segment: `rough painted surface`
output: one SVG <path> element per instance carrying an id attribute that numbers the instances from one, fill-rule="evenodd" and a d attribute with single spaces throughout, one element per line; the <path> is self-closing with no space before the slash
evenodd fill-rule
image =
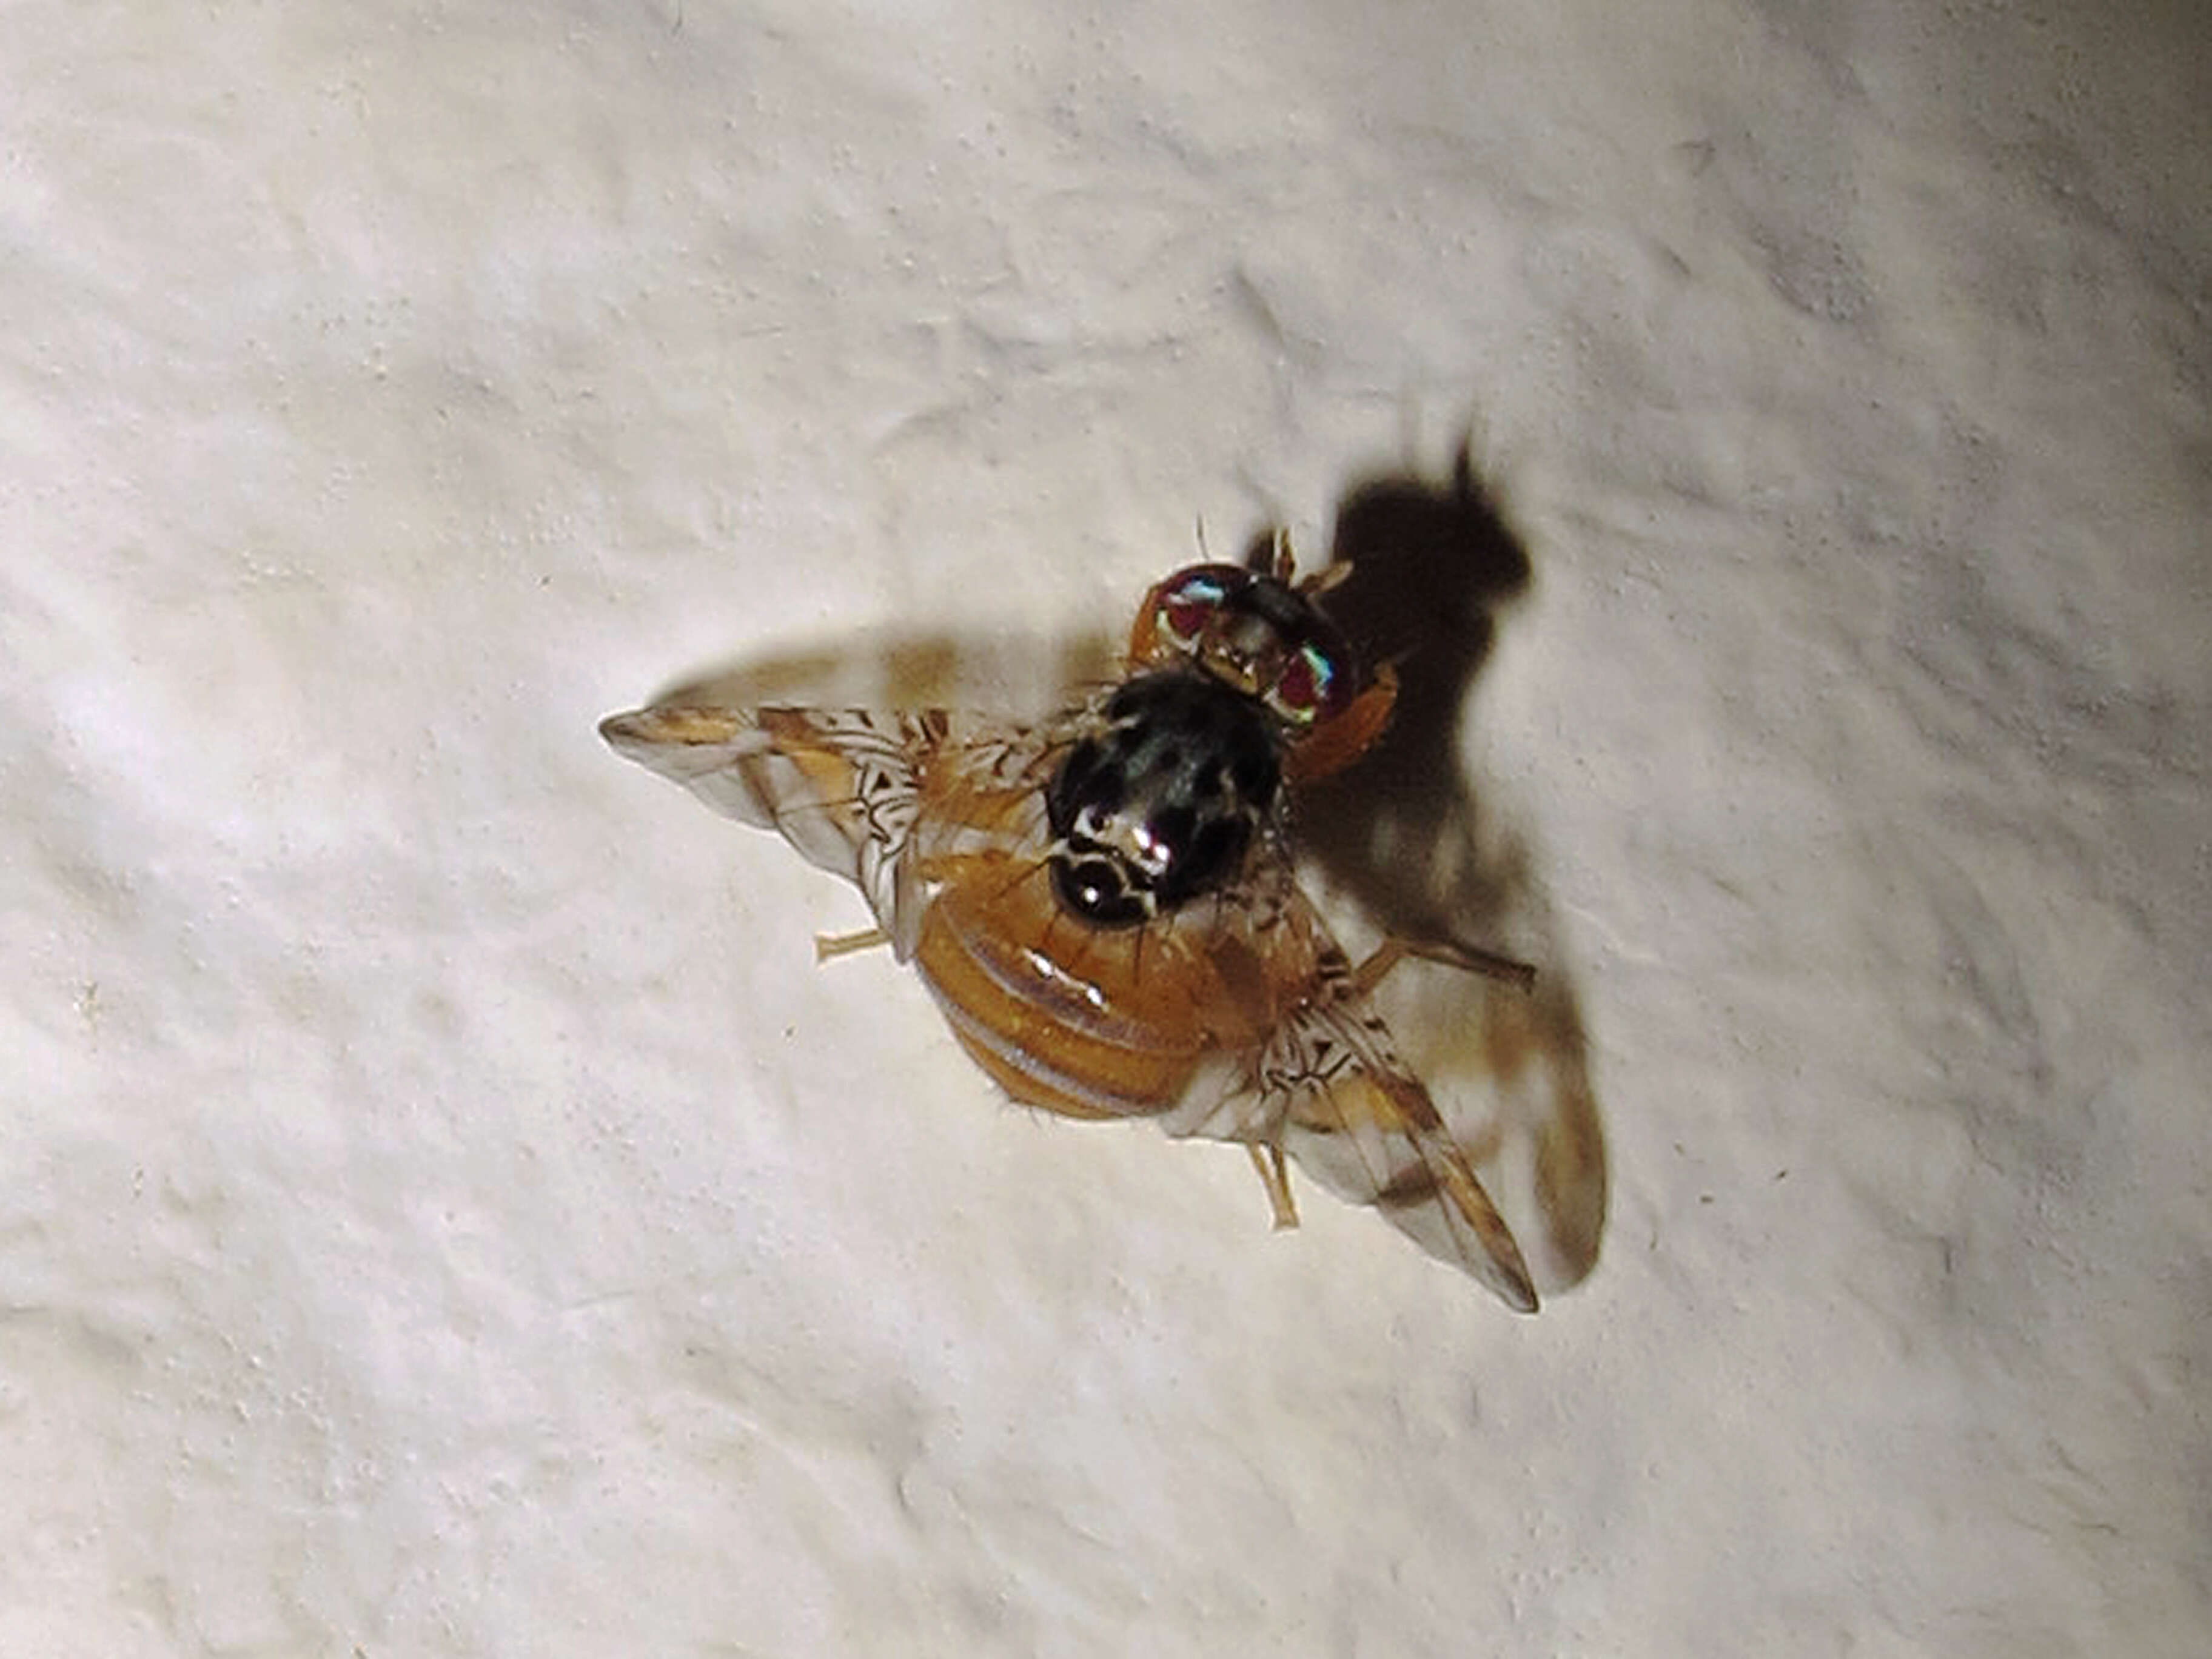
<path id="1" fill-rule="evenodd" d="M 2208 977 L 2212 98 L 2190 7 L 2053 17 L 1900 4 L 818 8 L 811 5 L 62 6 L 11 5 L 0 67 L 0 765 L 7 999 L 0 1014 L 0 1650 L 11 1656 L 724 1654 L 2195 1654 L 2212 1619 Z M 1036 641 L 1109 627 L 1205 526 L 1217 549 L 1279 517 L 1315 547 L 1352 484 L 1390 469 L 1440 475 L 1470 424 L 1534 565 L 1473 699 L 1464 758 L 1528 848 L 1588 1030 L 1615 1184 L 1605 1258 L 1589 1285 L 1523 1322 L 1364 1216 L 1311 1202 L 1303 1233 L 1273 1237 L 1241 1156 L 1033 1120 L 994 1101 L 887 961 L 811 965 L 810 934 L 859 924 L 851 895 L 617 763 L 594 720 L 713 664 L 905 628 Z"/>

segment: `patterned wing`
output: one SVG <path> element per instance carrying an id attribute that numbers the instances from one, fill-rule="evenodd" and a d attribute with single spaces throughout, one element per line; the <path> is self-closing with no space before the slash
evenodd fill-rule
<path id="1" fill-rule="evenodd" d="M 786 707 L 746 709 L 678 702 L 616 715 L 601 723 L 600 733 L 619 753 L 686 787 L 714 809 L 750 825 L 775 830 L 816 866 L 853 882 L 865 896 L 900 960 L 912 955 L 927 898 L 915 853 L 915 830 L 928 789 L 947 780 L 1018 773 L 1030 761 L 1029 728 L 936 709 L 890 712 Z"/>
<path id="2" fill-rule="evenodd" d="M 1538 1299 L 1522 1252 L 1476 1174 L 1469 1152 L 1402 1058 L 1363 984 L 1317 913 L 1285 871 L 1259 875 L 1235 953 L 1262 964 L 1283 1010 L 1265 1047 L 1244 1063 L 1202 1081 L 1168 1124 L 1171 1132 L 1243 1143 L 1252 1149 L 1282 1223 L 1296 1221 L 1279 1161 L 1287 1153 L 1308 1176 L 1348 1202 L 1375 1207 L 1431 1254 L 1468 1271 L 1517 1311 L 1534 1312 Z"/>

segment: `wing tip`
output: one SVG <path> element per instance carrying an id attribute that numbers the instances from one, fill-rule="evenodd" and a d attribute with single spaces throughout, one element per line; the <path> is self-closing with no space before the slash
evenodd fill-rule
<path id="1" fill-rule="evenodd" d="M 1520 1243 L 1477 1182 L 1474 1190 L 1480 1205 L 1460 1203 L 1461 1217 L 1474 1226 L 1480 1254 L 1468 1261 L 1478 1275 L 1511 1310 L 1522 1315 L 1534 1315 L 1540 1310 L 1540 1299 Z"/>
<path id="2" fill-rule="evenodd" d="M 753 723 L 738 711 L 704 706 L 658 705 L 609 715 L 598 723 L 597 732 L 613 749 L 632 757 L 653 750 L 704 748 L 728 744 Z"/>
<path id="3" fill-rule="evenodd" d="M 1541 1302 L 1524 1268 L 1516 1275 L 1503 1275 L 1492 1284 L 1501 1300 L 1515 1312 L 1525 1316 L 1533 1316 L 1540 1311 Z"/>
<path id="4" fill-rule="evenodd" d="M 644 740 L 637 726 L 641 711 L 627 711 L 605 716 L 597 724 L 596 730 L 600 738 L 620 753 Z"/>

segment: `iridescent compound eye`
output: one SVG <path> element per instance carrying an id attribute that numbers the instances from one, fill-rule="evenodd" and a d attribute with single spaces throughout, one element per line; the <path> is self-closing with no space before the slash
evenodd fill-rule
<path id="1" fill-rule="evenodd" d="M 1340 698 L 1341 675 L 1331 653 L 1318 644 L 1308 642 L 1290 654 L 1264 698 L 1272 710 L 1286 722 L 1301 727 L 1313 725 L 1323 714 L 1332 712 Z"/>
<path id="2" fill-rule="evenodd" d="M 1170 580 L 1161 589 L 1155 609 L 1156 626 L 1162 634 L 1179 647 L 1188 647 L 1195 644 L 1227 599 L 1232 581 L 1242 582 L 1245 574 L 1233 567 L 1196 566 Z"/>

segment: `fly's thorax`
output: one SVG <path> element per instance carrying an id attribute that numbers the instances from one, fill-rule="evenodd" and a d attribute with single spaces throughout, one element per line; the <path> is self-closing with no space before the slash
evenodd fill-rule
<path id="1" fill-rule="evenodd" d="M 1048 786 L 1045 803 L 1054 843 L 1050 855 L 1054 893 L 1064 908 L 1097 927 L 1135 926 L 1232 882 L 1274 810 L 1281 786 L 1283 740 L 1276 725 L 1255 700 L 1205 674 L 1172 667 L 1139 675 L 1121 685 L 1099 707 L 1097 726 L 1074 742 Z"/>

